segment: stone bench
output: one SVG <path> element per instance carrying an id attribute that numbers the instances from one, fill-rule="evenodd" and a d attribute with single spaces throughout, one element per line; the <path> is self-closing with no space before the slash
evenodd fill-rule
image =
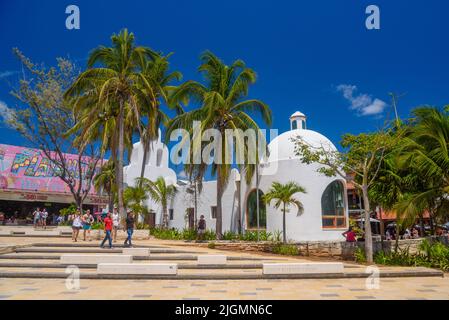
<path id="1" fill-rule="evenodd" d="M 335 263 L 332 262 L 328 263 L 263 263 L 263 274 L 266 275 L 292 274 L 339 274 L 344 273 L 344 268 L 343 263 Z"/>
<path id="2" fill-rule="evenodd" d="M 85 265 L 105 263 L 132 263 L 133 259 L 131 255 L 124 255 L 102 254 L 104 255 L 98 254 L 65 254 L 60 256 L 60 263 L 66 265 Z"/>
<path id="3" fill-rule="evenodd" d="M 227 262 L 227 256 L 225 255 L 198 255 L 197 260 L 198 265 L 225 265 Z"/>
<path id="4" fill-rule="evenodd" d="M 139 256 L 149 256 L 150 254 L 150 249 L 148 248 L 123 248 L 122 252 L 124 255 Z"/>
<path id="5" fill-rule="evenodd" d="M 12 231 L 8 230 L 0 230 L 0 236 L 8 236 L 12 235 Z"/>
<path id="6" fill-rule="evenodd" d="M 177 264 L 132 264 L 110 263 L 99 263 L 97 269 L 97 274 L 114 275 L 177 275 Z"/>

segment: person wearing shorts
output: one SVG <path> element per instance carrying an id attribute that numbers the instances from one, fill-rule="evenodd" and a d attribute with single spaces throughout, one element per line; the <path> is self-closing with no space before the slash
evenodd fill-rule
<path id="1" fill-rule="evenodd" d="M 86 232 L 87 234 L 88 241 L 91 241 L 91 232 L 92 224 L 94 221 L 94 219 L 91 213 L 90 214 L 90 210 L 87 210 L 82 219 L 83 225 L 83 241 L 86 241 Z"/>
<path id="2" fill-rule="evenodd" d="M 72 241 L 77 242 L 78 234 L 79 236 L 79 231 L 82 227 L 82 219 L 80 214 L 80 210 L 78 209 L 74 215 L 73 217 L 72 226 Z"/>
<path id="3" fill-rule="evenodd" d="M 111 219 L 112 217 L 113 225 L 112 234 L 113 242 L 116 242 L 117 238 L 117 232 L 119 228 L 120 224 L 120 216 L 117 210 L 117 208 L 114 208 L 113 213 Z"/>

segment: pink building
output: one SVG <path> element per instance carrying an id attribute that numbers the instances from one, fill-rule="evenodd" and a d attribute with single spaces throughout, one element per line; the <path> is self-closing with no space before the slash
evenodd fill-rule
<path id="1" fill-rule="evenodd" d="M 8 218 L 15 214 L 17 218 L 24 219 L 30 215 L 36 207 L 46 207 L 49 214 L 58 214 L 60 209 L 66 207 L 74 202 L 73 197 L 68 187 L 60 178 L 56 176 L 52 165 L 48 158 L 40 150 L 29 148 L 0 144 L 0 212 L 3 212 Z M 95 190 L 93 186 L 91 186 L 90 192 L 85 201 L 85 205 L 92 210 L 96 210 L 101 206 L 107 205 L 107 198 L 98 194 Z M 78 156 L 67 154 L 67 158 L 72 165 L 74 172 L 77 172 L 76 168 L 78 165 Z"/>

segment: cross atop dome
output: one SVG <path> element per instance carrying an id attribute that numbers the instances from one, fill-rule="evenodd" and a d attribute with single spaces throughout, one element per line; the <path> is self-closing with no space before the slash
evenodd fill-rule
<path id="1" fill-rule="evenodd" d="M 305 130 L 306 128 L 306 121 L 307 117 L 301 112 L 299 111 L 297 111 L 293 114 L 292 114 L 290 118 L 291 130 Z"/>

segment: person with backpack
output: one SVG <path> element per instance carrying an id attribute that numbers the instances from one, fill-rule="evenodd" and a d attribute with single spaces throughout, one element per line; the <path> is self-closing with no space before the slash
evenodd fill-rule
<path id="1" fill-rule="evenodd" d="M 201 214 L 200 219 L 198 222 L 198 226 L 197 230 L 198 236 L 198 240 L 203 241 L 204 239 L 205 234 L 206 230 L 206 220 L 204 219 L 204 215 L 202 215 Z"/>

